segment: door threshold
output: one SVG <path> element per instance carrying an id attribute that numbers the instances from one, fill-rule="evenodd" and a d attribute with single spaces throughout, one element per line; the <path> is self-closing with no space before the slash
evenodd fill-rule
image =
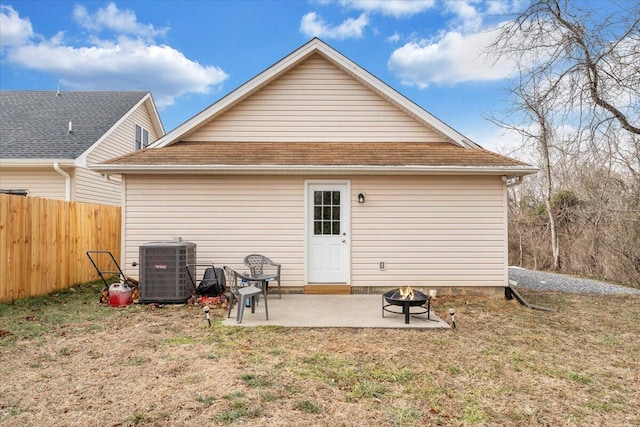
<path id="1" fill-rule="evenodd" d="M 304 286 L 304 293 L 312 295 L 347 295 L 351 294 L 351 286 L 344 284 L 311 284 Z"/>

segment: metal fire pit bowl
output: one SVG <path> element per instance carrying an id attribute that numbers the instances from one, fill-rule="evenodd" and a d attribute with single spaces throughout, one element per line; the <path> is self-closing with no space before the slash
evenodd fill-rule
<path id="1" fill-rule="evenodd" d="M 422 292 L 417 290 L 413 290 L 413 298 L 410 299 L 401 297 L 400 287 L 387 292 L 382 295 L 382 317 L 385 318 L 385 312 L 397 314 L 404 314 L 405 320 L 405 324 L 409 324 L 410 315 L 427 314 L 427 320 L 430 320 L 430 301 L 431 297 Z M 403 311 L 396 311 L 388 307 L 401 307 Z M 411 310 L 412 307 L 418 307 L 417 309 Z"/>

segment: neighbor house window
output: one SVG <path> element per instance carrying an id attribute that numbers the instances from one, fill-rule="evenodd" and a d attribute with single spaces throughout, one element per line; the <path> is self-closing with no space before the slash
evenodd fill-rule
<path id="1" fill-rule="evenodd" d="M 135 151 L 145 147 L 149 144 L 149 133 L 146 129 L 141 126 L 136 124 L 135 127 Z"/>

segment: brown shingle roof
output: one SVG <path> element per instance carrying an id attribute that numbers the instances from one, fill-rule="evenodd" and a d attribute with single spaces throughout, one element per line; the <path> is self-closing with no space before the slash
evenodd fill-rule
<path id="1" fill-rule="evenodd" d="M 302 143 L 277 142 L 190 142 L 182 141 L 169 146 L 160 148 L 150 148 L 107 161 L 105 165 L 147 166 L 152 165 L 218 165 L 241 166 L 452 166 L 502 167 L 529 166 L 525 163 L 482 149 L 463 148 L 449 143 L 409 143 L 405 142 L 365 143 L 306 142 Z"/>

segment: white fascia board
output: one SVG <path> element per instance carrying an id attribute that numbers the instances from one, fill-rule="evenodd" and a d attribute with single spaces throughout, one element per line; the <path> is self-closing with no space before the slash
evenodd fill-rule
<path id="1" fill-rule="evenodd" d="M 295 174 L 312 174 L 316 173 L 329 174 L 388 174 L 411 175 L 419 174 L 448 175 L 452 174 L 459 175 L 491 175 L 522 176 L 535 173 L 539 170 L 534 167 L 519 166 L 507 167 L 487 166 L 489 167 L 445 166 L 344 166 L 274 165 L 246 166 L 228 165 L 116 165 L 103 165 L 94 165 L 91 170 L 104 173 L 116 173 L 125 174 L 129 173 L 142 174 L 160 173 L 177 174 L 238 174 L 261 175 L 278 173 Z"/>
<path id="2" fill-rule="evenodd" d="M 155 125 L 157 125 L 156 120 L 160 120 L 151 96 L 150 92 L 149 92 L 143 97 L 129 110 L 106 132 L 90 147 L 84 151 L 81 155 L 77 157 L 75 162 L 76 166 L 86 168 L 88 167 L 86 160 L 91 151 L 97 147 L 116 129 L 139 107 L 148 101 L 153 105 L 153 109 L 157 117 L 155 120 L 152 114 L 151 118 Z M 164 130 L 160 121 L 159 123 L 160 129 L 164 134 Z M 133 140 L 132 145 L 133 147 Z"/>
<path id="3" fill-rule="evenodd" d="M 149 92 L 144 100 L 150 108 L 151 118 L 152 122 L 153 122 L 156 129 L 156 134 L 163 136 L 165 132 L 164 126 L 161 119 L 154 99 L 153 100 L 153 95 Z"/>
<path id="4" fill-rule="evenodd" d="M 54 163 L 58 163 L 59 166 L 70 167 L 75 166 L 75 160 L 71 159 L 57 159 L 53 158 L 49 159 L 8 159 L 0 159 L 0 167 L 4 167 L 27 168 L 32 167 L 36 168 L 45 167 L 51 167 Z"/>

